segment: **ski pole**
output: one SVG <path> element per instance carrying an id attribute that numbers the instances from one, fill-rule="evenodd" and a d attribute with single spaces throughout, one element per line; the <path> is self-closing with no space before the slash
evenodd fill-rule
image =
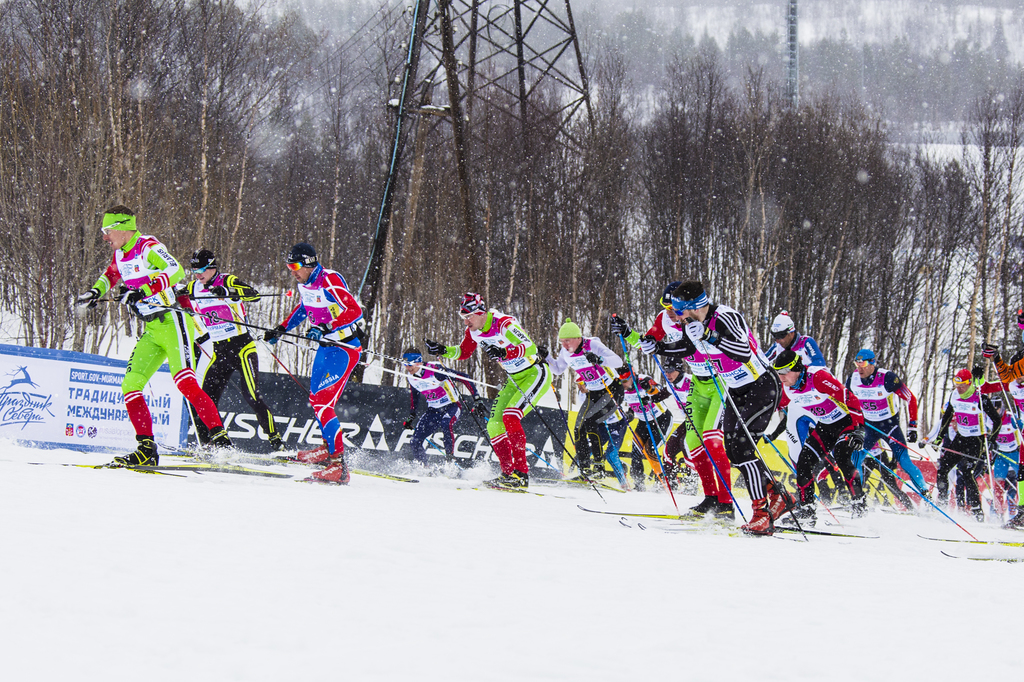
<path id="1" fill-rule="evenodd" d="M 309 388 L 303 385 L 273 351 L 270 345 L 266 342 L 261 340 L 267 351 L 276 362 L 301 389 L 312 399 L 312 394 Z"/>
<path id="2" fill-rule="evenodd" d="M 554 385 L 554 382 L 552 381 L 551 387 L 556 399 L 556 403 L 558 404 L 559 410 L 563 417 L 566 427 L 566 433 L 574 451 L 579 451 L 575 441 L 575 437 L 571 428 L 570 427 L 566 410 L 562 408 L 560 395 Z M 579 468 L 578 462 L 574 459 L 570 460 Z M 581 469 L 581 474 L 583 473 Z"/>
<path id="3" fill-rule="evenodd" d="M 977 538 L 961 525 L 957 522 L 938 506 L 927 497 L 925 493 L 917 489 L 917 486 L 911 481 L 905 481 L 908 483 L 914 488 L 918 495 L 955 525 L 969 535 L 973 539 L 977 541 Z M 895 476 L 896 474 L 880 460 L 869 453 L 867 456 L 872 459 Z"/>
<path id="4" fill-rule="evenodd" d="M 788 494 L 775 477 L 774 473 L 761 456 L 756 444 L 740 412 L 727 388 L 724 392 L 723 402 L 727 402 L 732 408 L 744 432 L 751 443 L 756 457 L 768 473 L 773 485 L 777 486 L 783 493 Z M 723 392 L 718 383 L 718 374 L 710 360 L 710 356 L 702 339 L 702 353 L 705 357 L 706 365 L 711 373 L 712 379 L 719 395 L 723 397 Z M 787 504 L 788 510 L 794 522 L 806 541 L 809 540 L 797 518 L 791 505 Z M 781 458 L 781 454 L 772 442 L 772 447 Z M 764 371 L 773 371 L 768 367 Z M 780 381 L 779 391 L 782 390 Z"/>
<path id="5" fill-rule="evenodd" d="M 674 385 L 667 375 L 656 355 L 651 355 L 665 380 L 678 404 L 682 409 L 685 418 L 696 435 L 710 462 L 719 479 L 729 494 L 735 509 L 739 511 L 742 519 L 746 522 L 746 518 L 732 492 L 730 484 L 719 469 L 705 443 L 701 430 L 696 427 L 689 412 L 683 407 L 683 403 Z M 622 334 L 616 334 L 620 339 L 627 365 L 634 376 L 634 388 L 637 386 L 630 359 L 630 350 Z M 618 317 L 614 313 L 612 317 Z"/>
<path id="6" fill-rule="evenodd" d="M 734 507 L 739 513 L 745 523 L 747 520 L 732 491 L 732 487 L 718 467 L 710 453 L 703 438 L 701 430 L 697 428 L 690 414 L 685 408 L 682 408 L 684 417 L 694 431 L 706 455 L 711 463 L 716 474 L 728 493 L 733 503 Z M 656 355 L 652 355 L 656 365 L 664 378 L 678 404 L 682 406 L 683 402 Z M 619 335 L 622 342 L 625 350 L 625 341 L 621 335 Z"/>
<path id="7" fill-rule="evenodd" d="M 570 459 L 576 466 L 584 480 L 589 483 L 594 490 L 605 503 L 607 502 L 597 487 L 596 483 L 582 470 L 577 459 L 568 450 L 565 446 L 563 441 L 557 435 L 537 409 L 537 416 L 547 429 L 554 439 L 559 441 L 560 445 L 565 453 L 569 455 Z M 508 381 L 524 399 L 536 409 L 536 405 L 526 397 L 522 390 L 510 375 Z M 542 359 L 540 364 L 546 364 Z M 552 381 L 549 378 L 549 387 Z"/>
<path id="8" fill-rule="evenodd" d="M 661 472 L 661 478 L 677 512 L 681 517 L 681 512 L 665 472 L 664 461 L 657 446 L 658 440 L 656 440 L 649 420 L 643 420 L 650 436 L 650 442 L 658 461 Z M 641 406 L 641 411 L 646 409 L 637 379 L 631 363 L 628 348 L 622 335 L 618 334 L 624 353 L 624 361 L 632 379 L 633 387 Z M 635 444 L 653 465 L 653 460 L 641 443 L 632 425 L 628 422 L 627 426 L 632 434 Z M 614 396 L 608 387 L 604 388 L 615 403 Z"/>
<path id="9" fill-rule="evenodd" d="M 453 374 L 449 372 L 434 370 L 435 373 L 466 381 L 470 381 L 477 385 L 498 390 L 502 387 L 489 384 L 485 382 L 474 379 Z M 362 349 L 366 354 L 376 356 L 393 362 L 399 365 L 406 365 L 407 361 L 378 352 L 367 349 Z"/>
<path id="10" fill-rule="evenodd" d="M 660 458 L 660 454 L 655 446 L 655 453 L 659 459 L 659 467 L 661 470 L 661 478 L 671 498 L 677 514 L 681 515 L 676 499 L 667 478 L 664 474 L 664 465 Z M 643 456 L 646 459 L 653 464 L 653 460 L 641 443 L 630 421 L 627 424 L 627 428 L 633 437 L 634 444 Z M 608 386 L 604 386 L 605 390 L 618 410 L 625 416 L 625 412 L 615 399 L 614 395 Z M 647 427 L 650 436 L 652 445 L 655 443 L 653 433 L 650 429 L 649 423 Z M 634 387 L 638 390 L 635 379 L 634 374 Z"/>

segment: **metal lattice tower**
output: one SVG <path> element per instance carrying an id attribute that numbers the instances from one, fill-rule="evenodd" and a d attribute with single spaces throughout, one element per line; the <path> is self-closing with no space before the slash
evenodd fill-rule
<path id="1" fill-rule="evenodd" d="M 787 69 L 786 96 L 791 105 L 795 110 L 799 105 L 799 58 L 798 35 L 798 0 L 789 0 L 787 14 Z"/>
<path id="2" fill-rule="evenodd" d="M 412 122 L 419 117 L 434 115 L 443 117 L 450 130 L 461 202 L 461 215 L 466 243 L 475 244 L 478 230 L 473 190 L 474 164 L 491 143 L 476 125 L 475 111 L 485 104 L 491 113 L 509 118 L 519 130 L 524 162 L 527 166 L 537 145 L 559 144 L 577 148 L 572 131 L 582 116 L 593 125 L 589 88 L 569 0 L 416 0 L 400 96 L 388 104 L 395 110 L 395 134 L 389 173 L 380 206 L 371 258 L 359 290 L 369 287 L 364 309 L 372 310 L 377 297 L 394 194 L 404 172 L 406 144 Z M 481 274 L 475 255 L 470 256 L 469 270 L 472 279 Z M 557 107 L 549 106 L 553 92 Z"/>

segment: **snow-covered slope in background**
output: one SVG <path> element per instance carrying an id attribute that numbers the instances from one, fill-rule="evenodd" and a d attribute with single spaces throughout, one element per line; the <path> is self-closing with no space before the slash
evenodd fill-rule
<path id="1" fill-rule="evenodd" d="M 561 497 L 469 490 L 475 482 L 428 478 L 414 485 L 357 476 L 349 487 L 316 487 L 287 480 L 212 474 L 177 477 L 48 465 L 31 467 L 28 462 L 103 462 L 104 456 L 30 449 L 6 443 L 0 445 L 0 605 L 0 666 L 5 680 L 707 680 L 910 680 L 983 679 L 1017 670 L 1012 644 L 1021 604 L 1018 565 L 945 558 L 939 550 L 965 555 L 988 553 L 979 547 L 926 541 L 915 534 L 967 537 L 944 518 L 897 516 L 876 511 L 860 521 L 842 520 L 848 530 L 882 536 L 878 539 L 736 537 L 694 532 L 670 532 L 671 522 L 627 520 L 582 512 L 577 503 L 596 509 L 667 512 L 673 508 L 665 493 L 606 493 L 607 505 L 589 490 L 535 488 Z M 993 526 L 970 525 L 973 533 L 991 538 L 1022 537 Z M 1024 550 L 1002 548 L 989 553 L 1024 555 Z M 301 476 L 308 470 L 277 468 Z"/>

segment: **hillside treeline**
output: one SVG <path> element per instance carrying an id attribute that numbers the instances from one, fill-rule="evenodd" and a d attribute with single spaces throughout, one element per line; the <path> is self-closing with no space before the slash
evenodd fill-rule
<path id="1" fill-rule="evenodd" d="M 460 292 L 477 289 L 492 305 L 518 315 L 537 338 L 552 344 L 559 324 L 569 315 L 587 331 L 607 337 L 607 316 L 616 311 L 640 328 L 650 321 L 662 289 L 671 279 L 702 278 L 713 300 L 744 310 L 762 341 L 774 314 L 787 308 L 801 331 L 814 335 L 837 373 L 845 377 L 858 347 L 873 346 L 882 364 L 907 374 L 930 411 L 947 391 L 950 368 L 970 361 L 983 338 L 1019 345 L 1014 312 L 1024 299 L 1019 153 L 1024 125 L 1024 83 L 1018 78 L 971 101 L 960 144 L 952 147 L 897 146 L 877 113 L 856 97 L 828 90 L 808 95 L 796 111 L 781 99 L 782 84 L 753 64 L 738 78 L 713 44 L 698 44 L 670 56 L 654 89 L 636 87 L 627 55 L 605 41 L 583 46 L 593 89 L 593 119 L 573 122 L 571 146 L 555 144 L 549 123 L 561 96 L 552 86 L 537 89 L 526 130 L 506 114 L 515 104 L 492 93 L 464 112 L 473 147 L 468 149 L 473 236 L 466 235 L 448 120 L 427 115 L 414 119 L 393 212 L 385 267 L 370 330 L 374 349 L 393 356 L 425 335 L 455 343 L 463 328 L 455 312 Z M 261 3 L 205 0 L 28 0 L 0 5 L 0 250 L 4 271 L 0 300 L 6 316 L 21 322 L 15 343 L 105 352 L 118 330 L 135 326 L 112 306 L 79 319 L 69 310 L 68 297 L 89 287 L 110 258 L 98 230 L 103 209 L 120 202 L 136 209 L 142 229 L 159 237 L 182 259 L 201 246 L 216 251 L 224 268 L 271 291 L 289 286 L 282 255 L 293 242 L 307 239 L 358 291 L 367 261 L 391 145 L 393 115 L 383 104 L 395 96 L 409 25 L 402 7 L 381 10 L 344 40 L 313 32 L 294 14 L 269 12 Z M 277 322 L 289 301 L 282 298 L 253 308 L 256 323 Z M 283 357 L 302 366 L 300 350 L 288 348 Z"/>

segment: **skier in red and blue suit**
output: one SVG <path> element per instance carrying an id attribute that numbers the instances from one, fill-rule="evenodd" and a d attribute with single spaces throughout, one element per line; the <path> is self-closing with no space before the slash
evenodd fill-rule
<path id="1" fill-rule="evenodd" d="M 312 478 L 321 481 L 344 484 L 349 481 L 349 473 L 343 457 L 344 443 L 335 406 L 359 360 L 361 348 L 356 326 L 362 319 L 362 310 L 340 273 L 323 267 L 318 261 L 314 247 L 307 243 L 299 243 L 292 248 L 287 259 L 287 265 L 297 282 L 301 301 L 283 322 L 265 335 L 264 340 L 273 344 L 281 334 L 295 328 L 307 319 L 312 325 L 304 336 L 319 343 L 312 367 L 310 403 L 314 410 L 324 441 L 322 448 L 299 454 L 300 461 L 315 464 L 325 464 L 326 468 L 313 474 Z"/>

